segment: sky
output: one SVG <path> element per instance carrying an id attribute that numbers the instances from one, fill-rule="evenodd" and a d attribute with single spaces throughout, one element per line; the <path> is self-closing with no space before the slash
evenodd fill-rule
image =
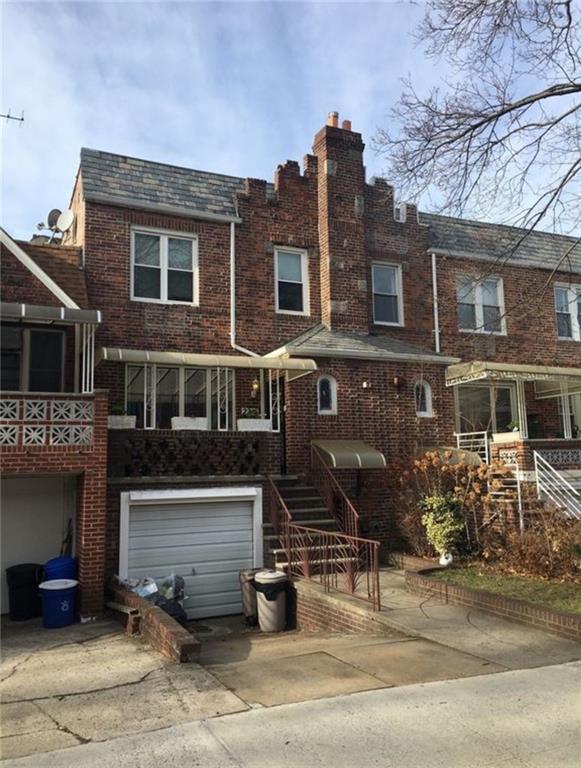
<path id="1" fill-rule="evenodd" d="M 67 208 L 82 146 L 227 174 L 272 179 L 276 166 L 287 159 L 302 160 L 329 111 L 336 110 L 365 136 L 368 177 L 381 172 L 386 162 L 373 153 L 369 142 L 379 126 L 387 126 L 390 112 L 401 90 L 401 78 L 411 74 L 425 85 L 438 81 L 438 72 L 426 61 L 410 36 L 422 13 L 422 7 L 411 3 L 185 2 L 93 2 L 37 3 L 15 2 L 2 5 L 2 85 L 0 112 L 24 113 L 24 124 L 2 121 L 2 223 L 13 236 L 28 239 L 52 207 Z"/>

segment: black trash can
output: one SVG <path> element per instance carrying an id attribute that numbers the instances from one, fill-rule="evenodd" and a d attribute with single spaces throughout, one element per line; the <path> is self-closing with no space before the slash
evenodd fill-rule
<path id="1" fill-rule="evenodd" d="M 38 586 L 41 580 L 42 572 L 42 565 L 29 563 L 11 566 L 6 569 L 6 575 L 9 597 L 9 615 L 11 620 L 22 621 L 40 616 L 42 612 L 41 601 Z"/>

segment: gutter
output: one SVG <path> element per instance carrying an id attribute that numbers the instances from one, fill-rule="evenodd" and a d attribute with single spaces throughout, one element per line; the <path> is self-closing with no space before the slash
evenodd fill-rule
<path id="1" fill-rule="evenodd" d="M 431 252 L 432 275 L 433 297 L 434 330 L 435 340 L 435 350 L 439 355 L 440 351 L 440 336 L 439 313 L 439 306 L 437 282 L 437 271 L 436 252 Z"/>
<path id="2" fill-rule="evenodd" d="M 125 198 L 105 193 L 85 192 L 85 201 L 102 204 L 108 204 L 113 206 L 170 214 L 203 220 L 225 223 L 241 223 L 242 220 L 238 217 L 204 211 L 159 203 L 150 203 L 146 201 L 138 200 L 130 198 Z"/>

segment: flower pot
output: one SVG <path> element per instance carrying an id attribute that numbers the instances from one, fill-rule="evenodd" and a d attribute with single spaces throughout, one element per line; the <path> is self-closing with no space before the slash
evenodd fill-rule
<path id="1" fill-rule="evenodd" d="M 520 442 L 522 438 L 520 430 L 514 431 L 497 433 L 493 433 L 492 437 L 493 443 L 507 443 Z"/>
<path id="2" fill-rule="evenodd" d="M 237 427 L 238 431 L 271 431 L 272 427 L 272 423 L 270 419 L 250 418 L 241 418 L 237 420 Z"/>
<path id="3" fill-rule="evenodd" d="M 126 415 L 108 415 L 108 429 L 135 429 L 136 425 L 136 416 Z"/>

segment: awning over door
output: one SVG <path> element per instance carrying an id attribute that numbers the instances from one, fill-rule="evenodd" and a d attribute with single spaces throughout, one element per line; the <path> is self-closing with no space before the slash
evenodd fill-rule
<path id="1" fill-rule="evenodd" d="M 317 449 L 323 459 L 328 466 L 337 469 L 380 469 L 386 466 L 385 456 L 378 450 L 361 440 L 336 440 L 312 440 L 312 446 Z"/>
<path id="2" fill-rule="evenodd" d="M 303 358 L 292 359 L 280 357 L 276 358 L 256 357 L 236 355 L 184 353 L 172 351 L 157 351 L 111 348 L 103 347 L 97 351 L 97 363 L 107 360 L 117 362 L 136 363 L 153 363 L 161 365 L 184 365 L 194 367 L 245 368 L 249 369 L 280 370 L 305 373 L 317 370 L 317 366 L 314 360 Z"/>
<path id="3" fill-rule="evenodd" d="M 446 373 L 446 386 L 453 386 L 474 381 L 487 380 L 501 381 L 506 380 L 535 381 L 566 381 L 572 385 L 581 384 L 581 368 L 533 365 L 479 361 L 472 361 L 467 363 L 461 363 L 448 366 Z"/>

